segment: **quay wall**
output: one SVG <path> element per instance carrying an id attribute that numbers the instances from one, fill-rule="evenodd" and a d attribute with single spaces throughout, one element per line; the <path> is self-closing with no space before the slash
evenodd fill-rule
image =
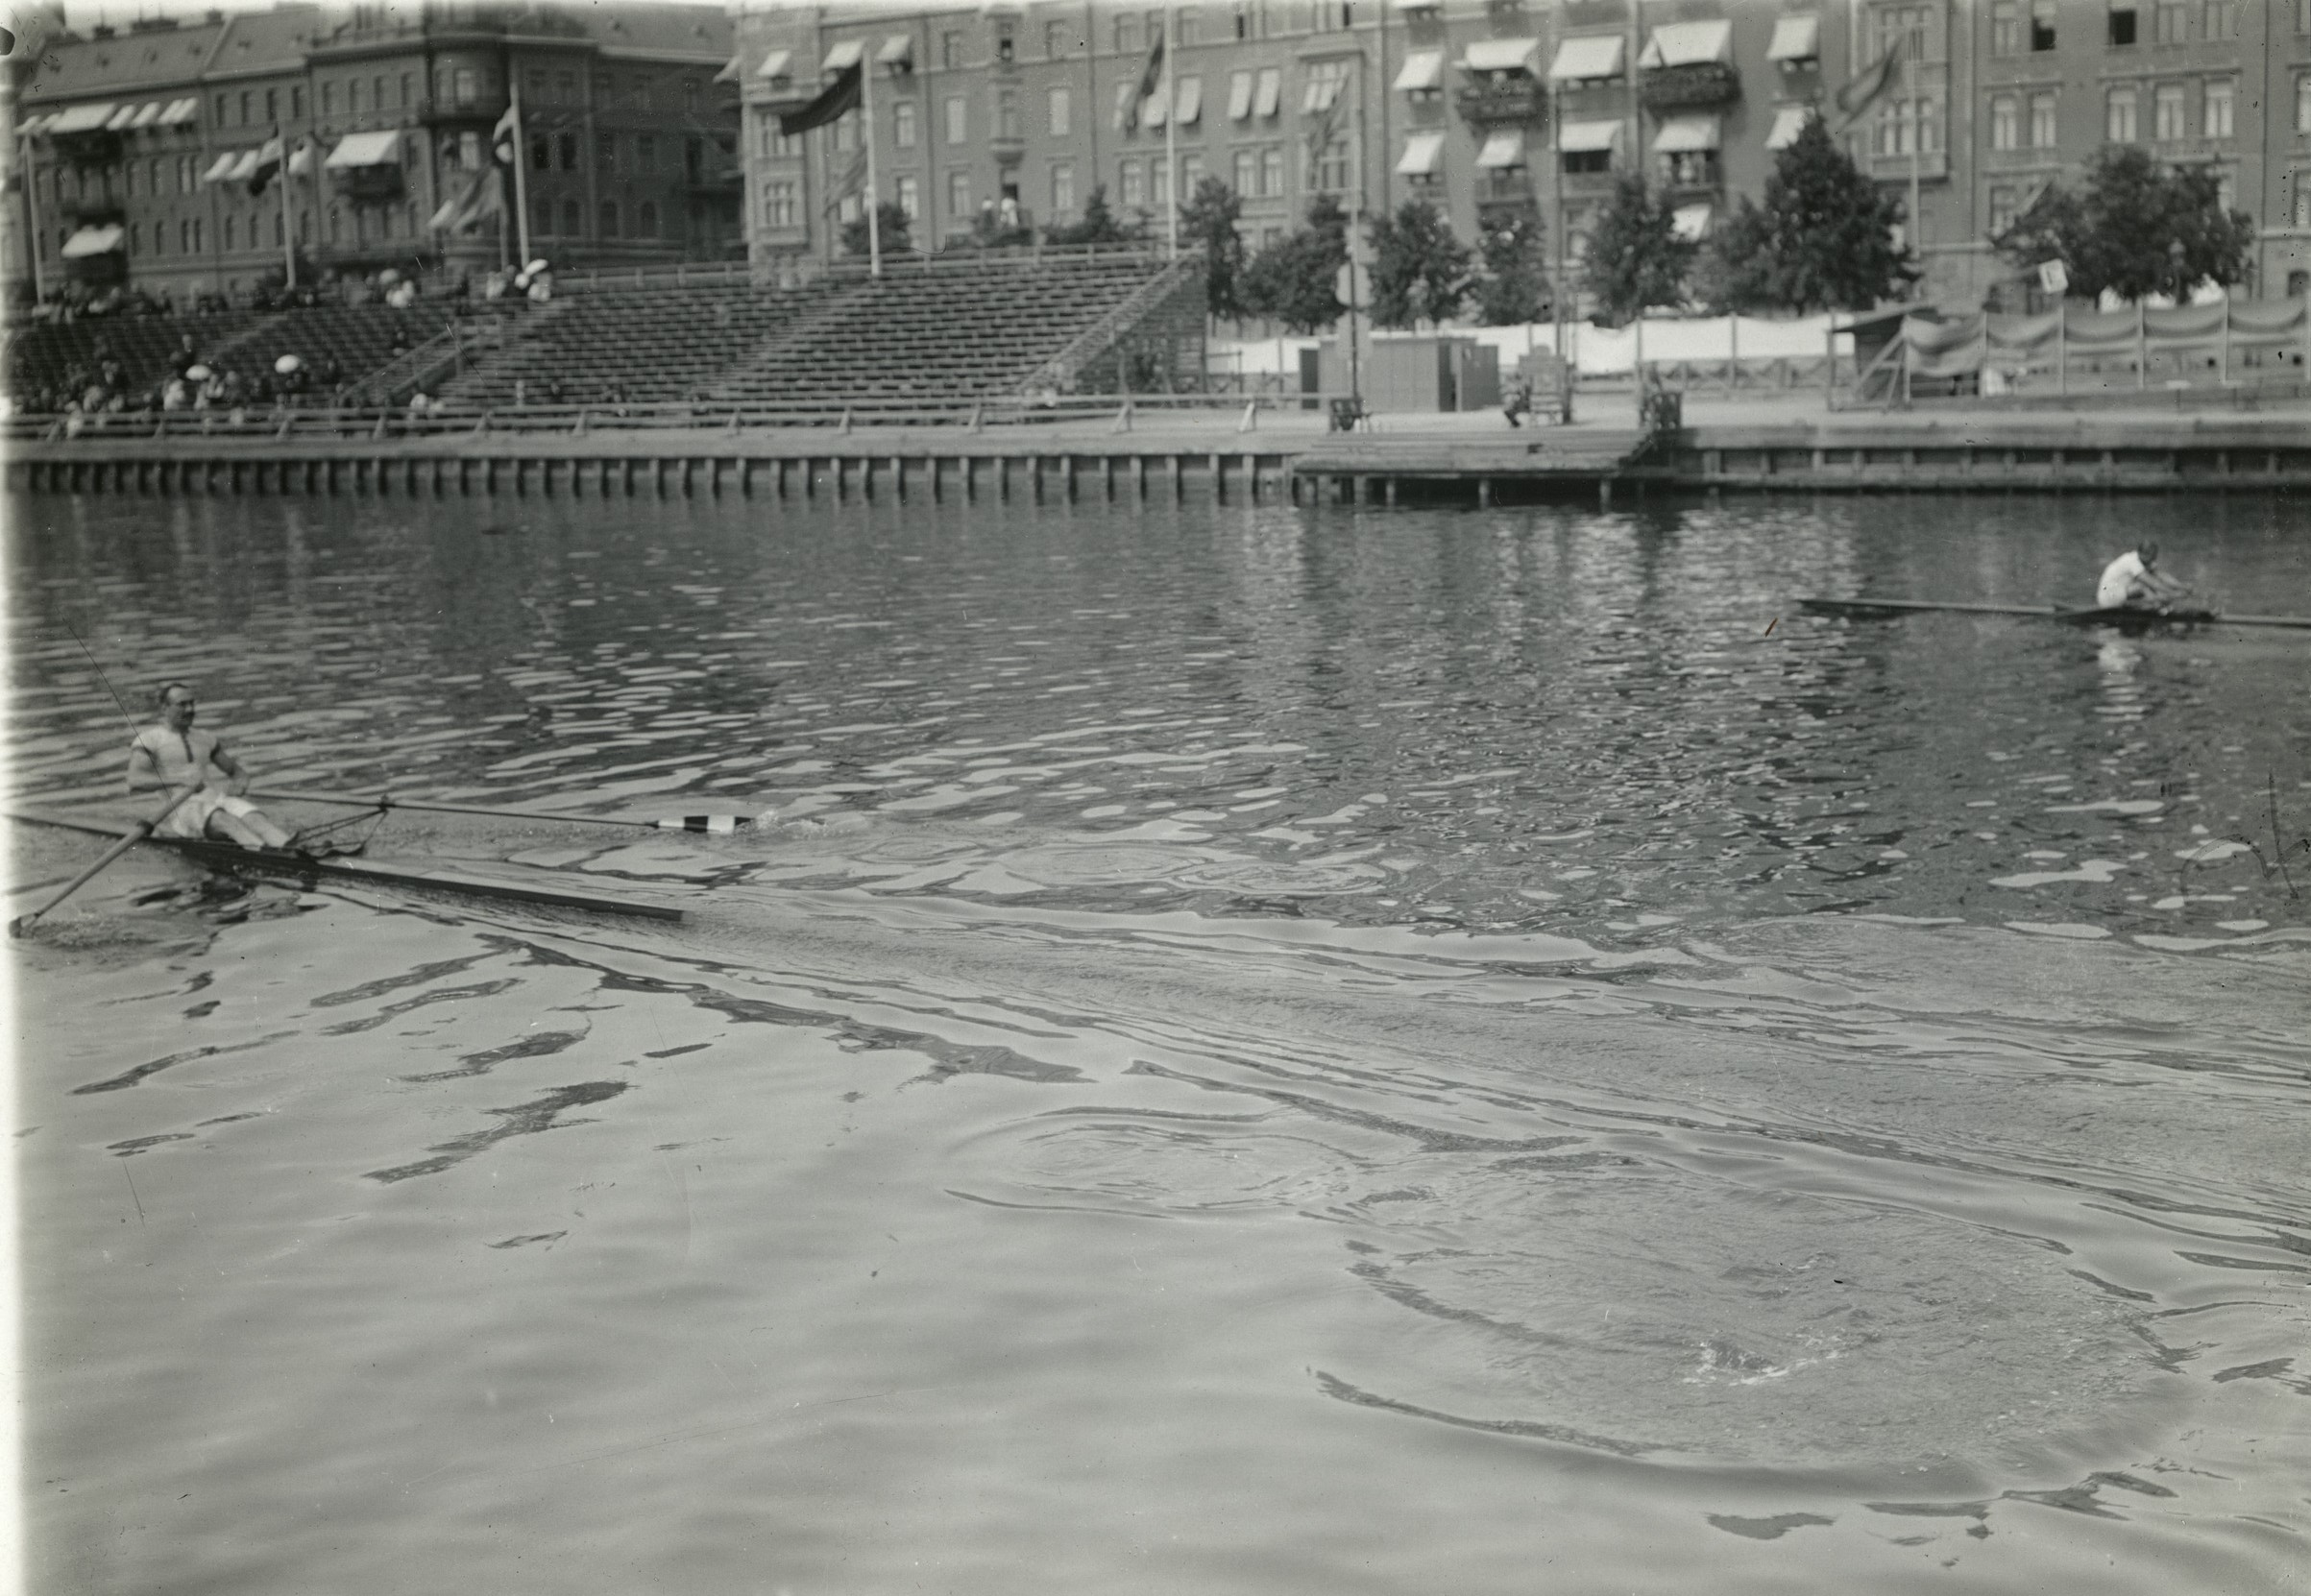
<path id="1" fill-rule="evenodd" d="M 1492 501 L 1554 495 L 1712 491 L 1836 492 L 2257 492 L 2311 490 L 2311 422 L 2300 416 L 1839 418 L 1834 423 L 1710 423 L 1657 435 L 1593 427 L 1412 433 L 1236 432 L 1228 423 L 1117 430 L 1078 425 L 976 432 L 961 426 L 827 428 L 433 432 L 415 437 L 186 437 L 15 440 L 6 448 L 5 484 L 24 492 L 215 496 L 244 494 L 454 496 L 735 496 L 798 503 L 907 499 L 1017 502 L 1218 499 Z"/>

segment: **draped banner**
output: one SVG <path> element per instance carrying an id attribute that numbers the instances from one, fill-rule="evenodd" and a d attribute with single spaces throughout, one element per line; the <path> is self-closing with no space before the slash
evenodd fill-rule
<path id="1" fill-rule="evenodd" d="M 1913 316 L 1903 321 L 1903 339 L 1909 369 L 1915 377 L 1958 377 L 1979 374 L 1985 365 L 2003 368 L 2051 367 L 2060 357 L 2125 358 L 2140 349 L 2168 355 L 2198 356 L 2212 364 L 2222 361 L 2226 352 L 2304 346 L 2311 329 L 2311 311 L 2303 299 L 2285 301 L 2238 302 L 2106 311 L 2077 304 L 2037 315 L 1970 314 L 1934 321 Z"/>

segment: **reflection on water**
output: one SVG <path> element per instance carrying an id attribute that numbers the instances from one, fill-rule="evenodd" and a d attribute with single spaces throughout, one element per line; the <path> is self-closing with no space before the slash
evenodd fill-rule
<path id="1" fill-rule="evenodd" d="M 123 688 L 180 674 L 267 783 L 362 785 L 581 810 L 770 810 L 738 836 L 632 835 L 396 814 L 375 850 L 641 883 L 691 907 L 681 928 L 273 883 L 204 901 L 173 861 L 134 858 L 19 955 L 26 1011 L 17 1127 L 27 1174 L 35 1557 L 56 1589 L 986 1590 L 1319 1590 L 1601 1589 L 2287 1590 L 2305 1535 L 2305 919 L 2274 845 L 2311 821 L 2311 649 L 2283 634 L 2115 638 L 1974 617 L 1853 624 L 1795 613 L 1808 591 L 2056 598 L 2146 533 L 2217 597 L 2302 611 L 2311 557 L 2268 505 L 1901 500 L 1497 514 L 523 505 L 493 535 L 467 507 L 35 501 L 12 531 L 18 783 L 56 800 L 111 794 L 125 732 L 62 623 L 78 626 Z M 69 870 L 83 843 L 21 837 L 20 877 Z"/>

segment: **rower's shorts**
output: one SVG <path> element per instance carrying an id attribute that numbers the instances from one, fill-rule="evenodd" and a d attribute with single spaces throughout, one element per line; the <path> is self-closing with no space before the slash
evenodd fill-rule
<path id="1" fill-rule="evenodd" d="M 206 838 L 207 822 L 212 815 L 220 811 L 236 816 L 246 816 L 256 812 L 255 805 L 213 787 L 205 787 L 177 807 L 156 829 L 157 835 L 185 839 Z"/>

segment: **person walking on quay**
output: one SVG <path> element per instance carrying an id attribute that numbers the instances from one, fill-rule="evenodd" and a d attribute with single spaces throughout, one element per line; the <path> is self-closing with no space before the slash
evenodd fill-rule
<path id="1" fill-rule="evenodd" d="M 192 797 L 178 805 L 156 829 L 158 835 L 187 839 L 214 838 L 235 842 L 245 848 L 287 848 L 294 839 L 243 797 L 247 776 L 215 734 L 194 727 L 197 711 L 194 691 L 183 683 L 170 682 L 158 689 L 159 720 L 137 733 L 132 744 L 127 776 L 128 790 L 133 794 L 192 790 Z"/>
<path id="2" fill-rule="evenodd" d="M 2188 596 L 2189 586 L 2156 571 L 2159 549 L 2156 541 L 2146 539 L 2137 547 L 2111 560 L 2101 574 L 2096 594 L 2096 608 L 2163 608 Z"/>

